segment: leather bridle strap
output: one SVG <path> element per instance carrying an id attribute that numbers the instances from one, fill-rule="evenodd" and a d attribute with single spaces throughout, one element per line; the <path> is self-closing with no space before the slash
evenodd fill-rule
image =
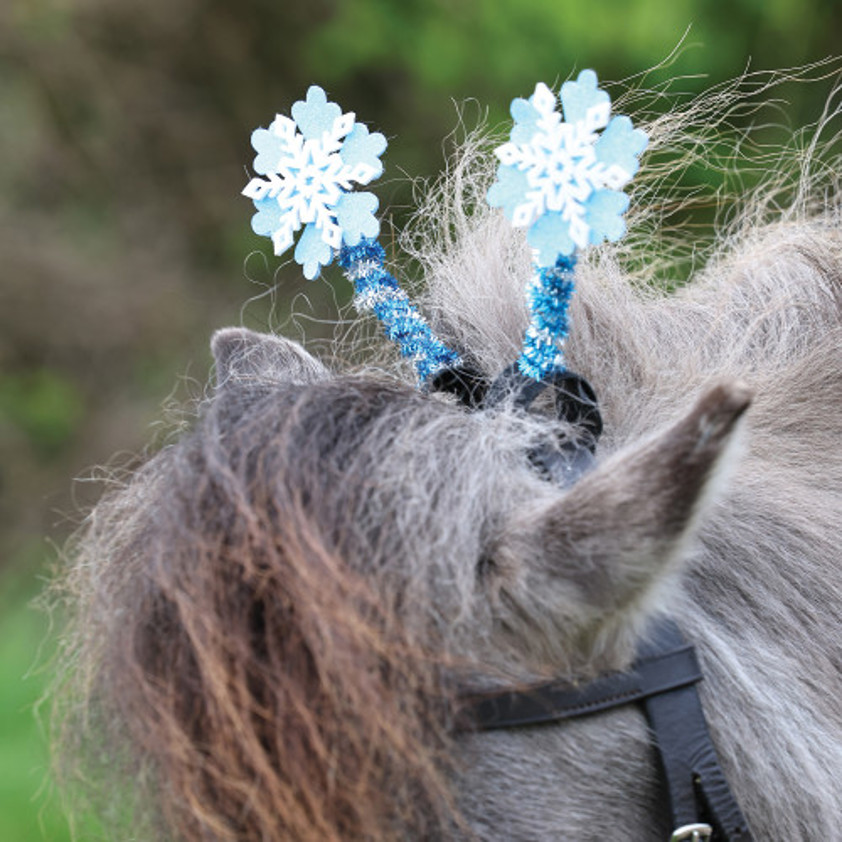
<path id="1" fill-rule="evenodd" d="M 715 827 L 713 839 L 731 842 L 748 842 L 752 839 L 748 826 L 734 797 L 719 763 L 707 725 L 695 683 L 676 687 L 669 692 L 649 694 L 643 701 L 646 717 L 656 737 L 663 774 L 669 794 L 674 827 L 686 826 L 703 819 Z M 663 653 L 687 646 L 679 629 L 672 621 L 662 621 L 655 629 L 652 638 L 639 648 L 638 656 L 641 661 L 663 658 Z"/>
<path id="2" fill-rule="evenodd" d="M 551 682 L 523 689 L 467 695 L 460 700 L 457 727 L 461 730 L 486 730 L 554 723 L 615 708 L 640 701 L 656 738 L 664 779 L 668 790 L 673 827 L 691 831 L 685 836 L 675 834 L 674 839 L 706 838 L 692 832 L 702 822 L 709 822 L 714 828 L 713 840 L 720 842 L 751 842 L 751 834 L 719 765 L 695 685 L 703 678 L 694 648 L 684 640 L 676 624 L 667 620 L 659 623 L 649 641 L 639 649 L 638 656 L 630 671 L 602 676 L 582 686 Z"/>

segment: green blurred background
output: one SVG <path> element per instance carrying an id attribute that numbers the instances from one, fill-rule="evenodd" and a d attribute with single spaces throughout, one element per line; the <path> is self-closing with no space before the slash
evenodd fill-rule
<path id="1" fill-rule="evenodd" d="M 1 0 L 0 5 L 0 841 L 66 840 L 70 836 L 46 785 L 47 745 L 32 708 L 47 680 L 42 664 L 52 650 L 47 617 L 31 606 L 81 511 L 96 497 L 95 464 L 127 465 L 153 437 L 163 402 L 199 397 L 208 372 L 207 336 L 218 326 L 242 322 L 256 328 L 287 323 L 293 299 L 300 314 L 287 329 L 314 337 L 331 335 L 321 316 L 332 317 L 346 292 L 333 293 L 325 280 L 309 285 L 249 229 L 250 204 L 239 195 L 253 156 L 248 135 L 319 82 L 335 100 L 390 137 L 385 177 L 376 187 L 385 217 L 400 225 L 413 201 L 410 177 L 432 177 L 440 170 L 461 102 L 466 123 L 475 125 L 487 108 L 491 125 L 504 121 L 511 97 L 529 94 L 538 79 L 552 83 L 583 67 L 594 67 L 602 80 L 625 79 L 657 65 L 682 44 L 669 66 L 654 70 L 645 81 L 654 86 L 681 75 L 677 89 L 691 93 L 751 69 L 779 68 L 814 61 L 837 51 L 842 4 L 826 0 L 245 0 Z M 788 88 L 786 112 L 793 125 L 816 119 L 829 89 L 821 84 Z"/>

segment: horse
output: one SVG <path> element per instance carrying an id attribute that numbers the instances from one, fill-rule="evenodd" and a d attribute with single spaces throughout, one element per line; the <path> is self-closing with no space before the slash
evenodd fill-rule
<path id="1" fill-rule="evenodd" d="M 462 698 L 552 680 L 576 685 L 628 669 L 659 617 L 669 617 L 695 649 L 704 675 L 698 691 L 722 770 L 755 839 L 802 840 L 842 838 L 842 692 L 842 577 L 838 536 L 842 499 L 842 239 L 834 198 L 814 202 L 802 191 L 787 210 L 734 223 L 690 282 L 669 293 L 630 281 L 618 249 L 608 245 L 578 267 L 567 360 L 596 390 L 605 427 L 593 465 L 570 485 L 560 484 L 535 464 L 535 452 L 559 451 L 577 430 L 539 400 L 528 412 L 508 395 L 487 408 L 470 408 L 446 390 L 419 390 L 400 360 L 355 366 L 322 361 L 291 339 L 234 326 L 212 336 L 216 381 L 193 426 L 104 495 L 69 548 L 73 563 L 60 588 L 74 615 L 63 649 L 63 740 L 71 768 L 82 761 L 87 781 L 104 780 L 104 810 L 140 838 L 218 841 L 435 839 L 526 840 L 667 839 L 672 831 L 653 736 L 641 710 L 632 704 L 565 722 L 490 730 L 457 727 Z M 530 265 L 528 247 L 499 217 L 469 200 L 487 187 L 487 173 L 471 159 L 446 184 L 478 184 L 433 215 L 445 233 L 427 249 L 425 310 L 436 329 L 489 383 L 514 360 L 528 319 L 523 293 Z"/>

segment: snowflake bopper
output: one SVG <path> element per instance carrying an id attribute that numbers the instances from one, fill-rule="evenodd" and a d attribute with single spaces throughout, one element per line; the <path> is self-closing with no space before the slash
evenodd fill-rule
<path id="1" fill-rule="evenodd" d="M 612 116 L 609 95 L 598 87 L 596 74 L 591 70 L 583 70 L 576 81 L 565 82 L 559 91 L 563 114 L 557 111 L 558 96 L 541 82 L 528 100 L 519 98 L 512 101 L 511 112 L 515 122 L 509 141 L 495 150 L 500 163 L 496 180 L 487 194 L 489 205 L 501 208 L 515 227 L 527 228 L 527 241 L 533 249 L 534 273 L 526 292 L 531 316 L 518 364 L 522 373 L 539 381 L 552 371 L 565 371 L 564 343 L 568 333 L 568 309 L 574 286 L 575 252 L 605 240 L 616 241 L 626 232 L 623 217 L 629 201 L 622 189 L 639 169 L 638 158 L 648 143 L 647 135 L 624 116 Z"/>
<path id="2" fill-rule="evenodd" d="M 252 135 L 252 144 L 257 153 L 253 169 L 265 178 L 254 177 L 242 192 L 254 201 L 257 212 L 251 221 L 254 232 L 272 238 L 275 254 L 282 254 L 293 244 L 296 232 L 303 228 L 294 251 L 295 260 L 302 265 L 305 277 L 312 280 L 338 255 L 338 261 L 355 287 L 355 305 L 359 311 L 372 313 L 382 321 L 387 337 L 398 344 L 402 354 L 413 359 L 422 384 L 442 369 L 459 363 L 459 355 L 440 342 L 384 267 L 385 252 L 376 240 L 381 226 L 375 215 L 379 200 L 369 192 L 351 192 L 354 185 L 366 185 L 382 174 L 383 166 L 379 159 L 388 144 L 381 133 L 370 133 L 366 126 L 356 122 L 354 112 L 343 113 L 339 105 L 329 102 L 321 87 L 310 86 L 305 100 L 294 103 L 291 118 L 279 114 L 268 129 L 257 129 Z"/>

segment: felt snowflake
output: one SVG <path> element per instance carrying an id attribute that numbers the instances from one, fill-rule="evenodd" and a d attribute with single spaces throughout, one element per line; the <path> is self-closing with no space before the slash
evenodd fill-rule
<path id="1" fill-rule="evenodd" d="M 509 142 L 495 150 L 500 162 L 496 181 L 488 192 L 489 205 L 500 207 L 515 226 L 528 228 L 527 240 L 536 251 L 536 262 L 539 268 L 552 268 L 559 255 L 572 255 L 575 249 L 606 240 L 615 241 L 626 231 L 622 216 L 628 205 L 628 197 L 621 191 L 638 169 L 638 157 L 649 141 L 645 132 L 634 128 L 626 116 L 611 117 L 610 97 L 598 87 L 596 74 L 591 70 L 583 70 L 577 80 L 563 83 L 560 94 L 563 115 L 557 111 L 558 98 L 545 84 L 539 83 L 530 99 L 515 99 L 510 110 L 515 121 Z"/>
<path id="2" fill-rule="evenodd" d="M 379 159 L 387 144 L 382 134 L 369 132 L 364 125 L 356 123 L 354 112 L 343 113 L 337 104 L 328 102 L 325 92 L 319 86 L 310 86 L 305 101 L 297 101 L 292 108 L 292 118 L 279 114 L 268 129 L 256 129 L 252 136 L 252 144 L 257 153 L 253 169 L 265 178 L 254 177 L 242 192 L 254 201 L 257 211 L 251 222 L 256 233 L 272 238 L 275 254 L 281 255 L 294 243 L 294 234 L 304 227 L 293 254 L 308 279 L 314 279 L 342 246 L 355 246 L 365 237 L 376 237 L 379 232 L 379 222 L 375 215 L 378 205 L 377 197 L 367 192 L 352 192 L 354 185 L 366 185 L 382 173 L 383 167 Z"/>

